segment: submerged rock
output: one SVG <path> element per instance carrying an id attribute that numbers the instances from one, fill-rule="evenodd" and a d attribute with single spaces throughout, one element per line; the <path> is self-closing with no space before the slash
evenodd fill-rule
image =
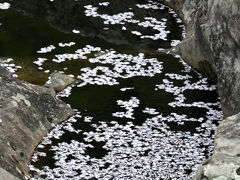
<path id="1" fill-rule="evenodd" d="M 29 169 L 27 164 L 30 160 L 34 149 L 45 134 L 51 129 L 53 124 L 59 123 L 74 114 L 73 110 L 66 104 L 60 100 L 52 96 L 52 92 L 49 88 L 33 85 L 15 78 L 9 73 L 1 67 L 0 68 L 0 110 L 0 179 L 14 179 L 9 173 L 21 179 L 28 174 Z"/>
<path id="2" fill-rule="evenodd" d="M 67 75 L 55 72 L 52 74 L 51 75 L 50 84 L 48 84 L 46 85 L 52 88 L 56 91 L 60 91 L 64 89 L 69 85 L 75 82 L 76 80 L 74 78 Z"/>
<path id="3" fill-rule="evenodd" d="M 239 153 L 240 145 L 240 138 L 239 140 L 240 132 L 240 112 L 239 114 L 229 117 L 222 121 L 218 128 L 216 133 L 215 146 L 214 153 L 212 157 L 211 157 L 198 168 L 197 176 L 196 176 L 195 180 L 200 180 L 204 179 L 211 180 L 240 180 L 240 157 L 239 159 L 240 151 Z"/>

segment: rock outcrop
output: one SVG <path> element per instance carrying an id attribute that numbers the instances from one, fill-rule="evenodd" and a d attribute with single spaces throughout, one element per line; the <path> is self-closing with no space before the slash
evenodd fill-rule
<path id="1" fill-rule="evenodd" d="M 180 14 L 184 21 L 186 26 L 186 31 L 187 37 L 181 45 L 177 48 L 177 52 L 181 54 L 184 59 L 192 66 L 218 82 L 218 89 L 221 100 L 223 112 L 225 117 L 237 114 L 240 110 L 240 55 L 240 1 L 236 0 L 228 0 L 230 1 L 220 0 L 209 1 L 203 0 L 162 0 L 175 9 Z"/>
<path id="2" fill-rule="evenodd" d="M 240 129 L 240 101 L 240 17 L 240 0 L 228 0 L 230 1 L 220 0 L 207 1 L 205 0 L 163 0 L 160 2 L 163 2 L 175 9 L 181 16 L 186 26 L 186 32 L 187 36 L 183 43 L 178 46 L 176 50 L 188 63 L 214 80 L 218 83 L 218 90 L 220 97 L 224 116 L 229 117 L 222 121 L 216 132 L 215 146 L 213 155 L 205 162 L 199 166 L 195 180 L 240 180 L 240 153 L 239 149 Z"/>
<path id="3" fill-rule="evenodd" d="M 195 178 L 197 180 L 240 180 L 240 150 L 239 152 L 240 146 L 240 112 L 239 114 L 229 117 L 222 121 L 218 128 L 216 132 L 215 143 L 214 154 L 207 160 L 203 164 L 199 166 L 197 174 Z"/>
<path id="4" fill-rule="evenodd" d="M 24 175 L 28 175 L 29 169 L 27 165 L 29 162 L 32 155 L 33 151 L 41 139 L 52 127 L 52 125 L 61 122 L 71 116 L 74 112 L 69 106 L 52 95 L 52 91 L 48 88 L 30 84 L 12 77 L 10 74 L 0 67 L 0 133 L 0 179 L 23 179 Z"/>
<path id="5" fill-rule="evenodd" d="M 62 90 L 76 81 L 77 80 L 73 78 L 68 75 L 63 74 L 55 72 L 51 74 L 50 79 L 50 84 L 46 84 L 46 86 L 48 86 L 54 90 L 58 92 Z"/>

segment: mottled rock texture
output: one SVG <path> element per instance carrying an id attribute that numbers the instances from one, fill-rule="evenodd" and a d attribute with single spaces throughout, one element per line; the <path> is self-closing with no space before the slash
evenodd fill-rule
<path id="1" fill-rule="evenodd" d="M 23 176 L 28 174 L 29 170 L 27 164 L 31 157 L 33 151 L 42 137 L 44 135 L 51 129 L 52 125 L 67 119 L 70 116 L 74 114 L 71 108 L 63 102 L 57 99 L 52 94 L 51 90 L 47 88 L 30 84 L 12 77 L 10 74 L 0 67 L 0 133 L 0 179 L 12 179 L 16 178 L 23 179 Z M 16 177 L 12 177 L 10 174 L 14 175 Z"/>
<path id="2" fill-rule="evenodd" d="M 214 153 L 209 159 L 199 166 L 197 174 L 194 180 L 240 180 L 240 157 L 239 159 L 240 153 L 240 137 L 240 112 L 239 114 L 229 117 L 222 121 L 217 130 L 216 135 Z"/>
<path id="3" fill-rule="evenodd" d="M 175 49 L 188 63 L 210 77 L 218 83 L 218 90 L 220 97 L 224 116 L 227 117 L 220 125 L 217 130 L 216 135 L 215 146 L 213 155 L 205 162 L 199 166 L 195 180 L 240 180 L 240 132 L 240 114 L 236 114 L 240 112 L 240 27 L 240 0 L 180 0 L 163 0 L 161 1 L 169 5 L 177 11 L 181 16 L 185 23 L 187 36 L 183 43 Z"/>
<path id="4" fill-rule="evenodd" d="M 69 85 L 75 82 L 76 80 L 74 78 L 67 75 L 55 72 L 51 74 L 51 78 L 50 82 L 51 80 L 50 84 L 46 84 L 46 86 L 48 86 L 52 88 L 53 89 L 58 92 L 62 90 L 68 86 Z"/>
<path id="5" fill-rule="evenodd" d="M 176 10 L 182 17 L 186 26 L 187 37 L 181 45 L 177 49 L 177 50 L 187 62 L 207 75 L 218 82 L 218 89 L 221 99 L 223 112 L 225 117 L 237 114 L 240 110 L 240 55 L 240 0 L 214 0 L 210 1 L 204 0 L 162 0 Z"/>

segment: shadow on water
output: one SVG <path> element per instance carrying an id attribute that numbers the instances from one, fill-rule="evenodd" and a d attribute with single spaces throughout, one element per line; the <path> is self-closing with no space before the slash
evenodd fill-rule
<path id="1" fill-rule="evenodd" d="M 79 29 L 82 35 L 87 37 L 103 39 L 113 44 L 120 44 L 134 46 L 135 48 L 142 49 L 146 48 L 151 49 L 162 47 L 169 47 L 171 40 L 176 39 L 181 39 L 181 28 L 174 28 L 179 26 L 179 23 L 176 22 L 174 17 L 170 14 L 168 14 L 168 9 L 161 9 L 159 4 L 159 8 L 155 9 L 149 9 L 139 8 L 135 5 L 138 3 L 142 3 L 141 1 L 133 0 L 109 0 L 109 6 L 99 6 L 99 3 L 104 2 L 104 0 L 94 1 L 89 2 L 88 0 L 75 1 L 69 0 L 60 0 L 51 2 L 47 0 L 38 0 L 34 1 L 29 0 L 17 1 L 11 2 L 12 7 L 28 15 L 39 18 L 43 19 L 47 22 L 52 26 L 63 32 L 72 33 L 73 29 Z M 86 7 L 84 7 L 90 4 L 94 7 L 98 7 L 97 11 L 99 15 L 108 14 L 117 14 L 127 12 L 133 12 L 134 14 L 133 19 L 144 21 L 144 18 L 150 16 L 158 19 L 165 18 L 170 19 L 167 23 L 167 28 L 172 31 L 168 35 L 167 40 L 160 40 L 154 41 L 146 39 L 142 39 L 137 37 L 132 36 L 131 31 L 142 31 L 147 34 L 151 34 L 155 33 L 152 30 L 137 26 L 136 24 L 130 22 L 126 22 L 124 26 L 129 30 L 127 31 L 122 31 L 122 24 L 104 24 L 102 19 L 98 16 L 93 18 L 85 15 Z M 149 1 L 145 1 L 146 4 Z"/>
<path id="2" fill-rule="evenodd" d="M 61 32 L 51 27 L 43 20 L 37 17 L 33 18 L 22 14 L 12 9 L 4 11 L 0 11 L 0 21 L 2 24 L 0 30 L 0 57 L 9 57 L 13 58 L 15 64 L 24 67 L 17 72 L 20 78 L 25 80 L 34 84 L 38 84 L 43 85 L 46 81 L 49 75 L 38 69 L 37 65 L 32 62 L 36 60 L 41 56 L 44 58 L 54 58 L 56 54 L 69 53 L 75 53 L 76 47 L 63 48 L 57 49 L 50 53 L 46 55 L 37 53 L 41 48 L 46 47 L 50 45 L 58 46 L 59 43 L 66 42 L 77 42 L 78 47 L 82 47 L 88 44 L 95 46 L 100 46 L 108 49 L 115 48 L 127 52 L 129 51 L 129 47 L 121 45 L 117 46 L 109 43 L 96 37 L 94 38 L 90 38 L 84 37 L 80 35 L 71 33 L 70 34 Z M 47 62 L 44 65 L 44 69 L 48 69 L 52 71 L 57 70 L 62 70 L 62 68 L 67 66 L 74 70 L 78 72 L 81 67 L 91 66 L 90 62 L 67 62 L 60 65 L 56 63 L 51 62 Z"/>

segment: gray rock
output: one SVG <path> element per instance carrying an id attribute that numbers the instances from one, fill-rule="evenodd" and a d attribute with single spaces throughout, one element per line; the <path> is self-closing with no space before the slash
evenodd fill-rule
<path id="1" fill-rule="evenodd" d="M 64 89 L 68 86 L 76 81 L 73 77 L 70 77 L 67 75 L 55 72 L 53 73 L 52 73 L 50 77 L 51 77 L 51 84 L 46 86 L 49 86 L 55 90 L 56 91 L 60 91 Z"/>
<path id="2" fill-rule="evenodd" d="M 161 0 L 174 8 L 182 17 L 186 26 L 186 32 L 187 36 L 183 43 L 176 48 L 177 52 L 181 54 L 185 61 L 209 77 L 218 82 L 218 89 L 221 100 L 223 112 L 225 117 L 237 114 L 240 110 L 240 55 L 240 0 L 228 0 L 230 1 L 220 0 L 209 1 L 203 0 Z"/>
<path id="3" fill-rule="evenodd" d="M 30 160 L 33 152 L 35 148 L 45 134 L 52 128 L 52 124 L 56 124 L 67 119 L 74 114 L 73 110 L 66 104 L 52 95 L 52 91 L 48 88 L 30 84 L 12 77 L 12 76 L 1 67 L 0 68 L 0 133 L 0 176 L 2 179 L 10 174 L 20 179 L 23 179 L 24 175 L 28 175 L 29 171 L 27 164 Z"/>
<path id="4" fill-rule="evenodd" d="M 198 171 L 195 180 L 201 180 L 205 178 L 208 180 L 240 180 L 240 124 L 240 112 L 239 114 L 229 117 L 222 121 L 219 126 L 216 133 L 215 146 L 213 156 L 212 156 L 198 168 Z"/>
<path id="5" fill-rule="evenodd" d="M 0 180 L 21 180 L 15 176 L 14 176 L 5 170 L 1 168 L 0 169 Z"/>
<path id="6" fill-rule="evenodd" d="M 240 27 L 240 0 L 215 0 L 211 1 L 201 0 L 161 0 L 176 10 L 181 16 L 186 26 L 186 32 L 187 36 L 183 43 L 176 47 L 176 51 L 191 65 L 217 82 L 218 82 L 218 90 L 220 97 L 224 116 L 229 117 L 222 121 L 216 132 L 215 146 L 213 155 L 208 160 L 198 167 L 198 169 L 195 180 L 240 180 L 240 114 L 236 114 L 240 112 Z"/>

